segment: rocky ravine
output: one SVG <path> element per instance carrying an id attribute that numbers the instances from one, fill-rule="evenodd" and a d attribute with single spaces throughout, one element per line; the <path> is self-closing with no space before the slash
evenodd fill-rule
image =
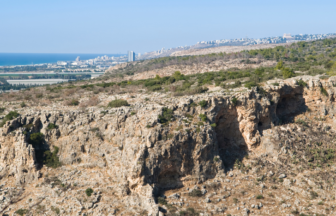
<path id="1" fill-rule="evenodd" d="M 265 92 L 255 89 L 233 95 L 223 92 L 217 92 L 177 98 L 170 98 L 162 94 L 153 94 L 148 102 L 143 101 L 146 95 L 138 95 L 131 106 L 105 110 L 101 108 L 90 108 L 86 110 L 46 109 L 37 110 L 26 108 L 19 117 L 6 123 L 0 131 L 0 169 L 1 173 L 0 200 L 1 212 L 5 215 L 19 214 L 18 210 L 27 215 L 170 215 L 185 211 L 190 215 L 219 215 L 224 214 L 279 215 L 294 214 L 293 211 L 321 213 L 332 213 L 335 191 L 332 185 L 319 185 L 311 179 L 316 173 L 324 171 L 319 168 L 310 170 L 302 170 L 309 160 L 306 145 L 311 142 L 326 140 L 329 144 L 333 143 L 336 110 L 334 96 L 336 80 L 332 77 L 327 80 L 308 77 L 306 87 L 297 85 L 297 80 L 287 80 L 278 86 L 264 86 Z M 41 156 L 46 149 L 58 155 L 62 166 L 55 168 L 49 168 L 42 164 Z M 166 124 L 161 124 L 158 117 L 166 107 L 173 110 L 173 118 Z M 323 205 L 312 208 L 307 187 L 323 200 Z M 29 134 L 43 132 L 44 138 L 40 144 L 31 144 L 28 139 Z M 330 164 L 325 170 L 325 175 L 330 175 L 322 182 L 334 182 L 335 166 Z M 304 165 L 291 166 L 285 161 L 294 158 Z M 298 119 L 311 123 L 309 125 L 290 123 Z M 208 101 L 204 108 L 197 105 L 202 100 Z M 51 130 L 47 128 L 51 122 L 59 127 Z M 85 191 L 88 187 L 93 189 L 92 195 L 88 196 Z M 194 196 L 190 193 L 198 191 L 202 193 Z M 321 87 L 328 93 L 322 95 Z M 254 184 L 253 179 L 262 179 Z M 273 179 L 277 186 L 271 186 Z M 270 197 L 266 201 L 266 195 L 271 193 Z M 256 200 L 258 194 L 264 197 Z M 278 177 L 286 180 L 278 182 Z M 237 103 L 231 99 L 238 98 Z"/>

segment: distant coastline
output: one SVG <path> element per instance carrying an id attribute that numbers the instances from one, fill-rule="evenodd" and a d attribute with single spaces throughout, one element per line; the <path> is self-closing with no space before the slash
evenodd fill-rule
<path id="1" fill-rule="evenodd" d="M 79 56 L 82 60 L 86 60 L 93 59 L 99 56 L 103 56 L 106 55 L 110 57 L 118 57 L 126 54 L 58 54 L 46 53 L 48 54 L 38 53 L 0 53 L 0 66 L 12 66 L 23 65 L 21 66 L 27 65 L 25 66 L 36 64 L 42 64 L 55 63 L 58 61 L 75 61 L 76 57 Z"/>

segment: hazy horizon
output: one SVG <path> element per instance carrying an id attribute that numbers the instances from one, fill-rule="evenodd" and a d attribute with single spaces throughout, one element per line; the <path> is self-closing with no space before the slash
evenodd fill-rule
<path id="1" fill-rule="evenodd" d="M 204 2 L 187 0 L 183 1 L 157 2 L 153 0 L 147 0 L 139 2 L 134 0 L 118 1 L 99 0 L 95 1 L 82 0 L 50 2 L 39 0 L 24 1 L 20 0 L 1 2 L 0 18 L 2 32 L 0 36 L 0 53 L 18 53 L 97 54 L 103 53 L 124 54 L 130 49 L 138 53 L 142 53 L 161 49 L 194 44 L 199 41 L 206 41 L 219 39 L 250 38 L 260 38 L 274 36 L 280 36 L 285 33 L 298 34 L 308 34 L 331 33 L 335 32 L 332 26 L 336 16 L 333 10 L 336 6 L 336 2 L 329 0 L 314 1 L 310 0 L 306 1 L 299 0 L 294 2 L 287 0 L 279 2 L 271 2 L 264 0 L 249 1 L 243 0 L 233 1 L 226 1 L 212 0 Z"/>

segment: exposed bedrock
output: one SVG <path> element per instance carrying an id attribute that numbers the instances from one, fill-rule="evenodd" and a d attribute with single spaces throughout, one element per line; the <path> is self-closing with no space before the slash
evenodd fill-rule
<path id="1" fill-rule="evenodd" d="M 143 205 L 154 214 L 158 214 L 158 208 L 153 198 L 162 191 L 202 182 L 206 180 L 224 175 L 226 170 L 230 169 L 235 159 L 242 157 L 249 151 L 258 151 L 262 149 L 271 149 L 269 136 L 269 132 L 274 126 L 288 122 L 293 121 L 294 117 L 310 109 L 320 110 L 321 116 L 328 115 L 334 115 L 336 111 L 334 104 L 334 79 L 324 80 L 306 80 L 308 87 L 297 86 L 296 81 L 278 86 L 266 86 L 262 88 L 266 91 L 255 88 L 247 92 L 229 96 L 223 94 L 208 94 L 169 99 L 159 104 L 147 104 L 137 103 L 130 107 L 114 108 L 102 113 L 101 110 L 85 112 L 81 111 L 55 111 L 51 112 L 30 110 L 4 125 L 0 132 L 1 149 L 0 170 L 2 178 L 12 177 L 19 186 L 33 183 L 43 176 L 41 172 L 42 163 L 41 152 L 48 150 L 53 151 L 55 146 L 59 148 L 58 156 L 63 165 L 75 168 L 97 169 L 102 170 L 111 181 L 105 184 L 115 185 L 120 196 L 136 196 L 143 197 Z M 158 117 L 164 106 L 174 110 L 174 120 L 165 125 L 159 124 Z M 27 137 L 31 134 L 41 132 L 45 135 L 43 143 L 33 146 Z M 192 104 L 205 99 L 209 104 L 203 108 Z M 58 128 L 50 130 L 46 127 L 51 123 L 56 124 Z M 207 120 L 201 124 L 200 114 L 206 114 Z M 321 87 L 327 91 L 328 95 L 322 94 Z M 238 99 L 237 105 L 233 103 L 233 96 Z M 24 126 L 29 130 L 23 130 Z"/>

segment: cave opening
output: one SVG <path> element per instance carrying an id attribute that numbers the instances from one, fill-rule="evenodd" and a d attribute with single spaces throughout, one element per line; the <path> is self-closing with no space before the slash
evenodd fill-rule
<path id="1" fill-rule="evenodd" d="M 305 103 L 305 99 L 303 98 L 303 94 L 293 94 L 288 95 L 285 95 L 281 97 L 277 105 L 276 110 L 276 115 L 279 121 L 279 124 L 289 123 L 294 121 L 295 116 L 296 116 L 307 111 L 308 108 Z"/>
<path id="2" fill-rule="evenodd" d="M 247 154 L 248 150 L 245 140 L 239 128 L 239 124 L 237 112 L 236 108 L 230 109 L 222 108 L 216 117 L 215 121 L 217 125 L 215 129 L 216 135 L 219 151 L 220 156 L 224 164 L 226 171 L 230 170 L 234 165 L 237 159 L 240 160 Z"/>

